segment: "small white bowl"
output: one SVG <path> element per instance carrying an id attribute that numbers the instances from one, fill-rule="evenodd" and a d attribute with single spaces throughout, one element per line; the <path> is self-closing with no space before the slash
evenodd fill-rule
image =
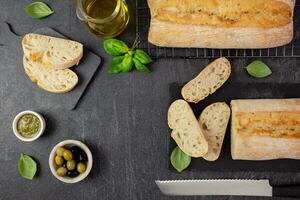
<path id="1" fill-rule="evenodd" d="M 90 172 L 93 164 L 93 160 L 91 152 L 87 146 L 83 143 L 79 141 L 75 140 L 66 140 L 57 144 L 52 150 L 49 157 L 49 166 L 52 173 L 57 179 L 63 182 L 68 183 L 76 183 L 86 178 Z M 57 148 L 60 147 L 71 147 L 73 146 L 77 146 L 79 147 L 86 153 L 88 161 L 87 160 L 87 164 L 86 171 L 85 172 L 75 177 L 68 177 L 66 176 L 62 177 L 57 175 L 56 171 L 58 167 L 55 163 L 54 160 L 56 153 Z"/>
<path id="2" fill-rule="evenodd" d="M 44 133 L 46 126 L 45 120 L 44 120 L 43 116 L 36 112 L 27 110 L 27 111 L 20 112 L 14 119 L 12 125 L 13 131 L 16 137 L 21 140 L 27 142 L 31 142 L 37 139 Z M 30 114 L 34 115 L 39 119 L 40 123 L 41 126 L 39 131 L 35 136 L 31 137 L 25 137 L 20 134 L 17 129 L 17 124 L 20 118 L 26 114 Z"/>

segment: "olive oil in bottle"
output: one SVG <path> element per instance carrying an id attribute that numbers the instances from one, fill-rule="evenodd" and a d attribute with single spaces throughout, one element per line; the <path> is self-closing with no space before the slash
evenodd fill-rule
<path id="1" fill-rule="evenodd" d="M 101 37 L 106 38 L 110 38 L 120 34 L 126 27 L 129 21 L 129 13 L 127 5 L 124 0 L 86 0 L 83 4 L 84 11 L 88 15 L 88 19 L 86 22 L 90 30 L 95 34 Z"/>

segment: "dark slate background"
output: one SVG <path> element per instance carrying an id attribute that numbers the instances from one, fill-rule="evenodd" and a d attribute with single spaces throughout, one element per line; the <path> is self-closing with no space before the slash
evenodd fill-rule
<path id="1" fill-rule="evenodd" d="M 16 33 L 23 34 L 45 26 L 51 27 L 72 39 L 82 42 L 85 46 L 103 58 L 103 62 L 92 82 L 76 110 L 72 111 L 50 107 L 44 108 L 29 99 L 23 99 L 17 94 L 13 94 L 9 91 L 15 85 L 8 85 L 6 80 L 0 80 L 0 159 L 1 166 L 0 181 L 0 199 L 69 199 L 136 200 L 145 199 L 149 200 L 172 199 L 263 199 L 265 198 L 219 197 L 168 197 L 161 195 L 153 180 L 160 179 L 220 178 L 269 178 L 273 184 L 292 184 L 300 182 L 300 173 L 277 173 L 267 172 L 259 173 L 247 171 L 231 172 L 222 173 L 222 168 L 218 171 L 186 172 L 179 174 L 169 169 L 169 132 L 166 121 L 166 114 L 169 104 L 169 85 L 174 82 L 186 82 L 197 74 L 211 60 L 201 60 L 165 59 L 157 60 L 151 65 L 152 73 L 146 74 L 135 72 L 129 74 L 109 75 L 106 71 L 111 58 L 103 52 L 101 40 L 88 32 L 83 23 L 77 19 L 75 12 L 75 0 L 51 0 L 45 1 L 55 10 L 55 14 L 43 20 L 32 20 L 22 10 L 32 0 L 0 0 L 0 21 L 6 21 L 11 24 Z M 68 185 L 56 180 L 52 175 L 48 166 L 48 156 L 53 146 L 64 139 L 77 139 L 83 141 L 91 148 L 94 159 L 94 165 L 91 173 L 87 179 L 77 184 Z M 299 83 L 300 77 L 299 59 L 262 59 L 273 69 L 273 75 L 265 79 L 252 79 L 245 72 L 244 67 L 252 59 L 238 59 L 232 60 L 233 70 L 231 81 L 236 82 L 262 82 Z M 13 135 L 11 124 L 14 117 L 19 111 L 30 109 L 40 112 L 45 116 L 47 123 L 46 133 L 37 141 L 30 143 L 21 142 Z M 39 173 L 32 182 L 20 177 L 17 170 L 17 163 L 20 153 L 25 153 L 33 156 L 39 162 Z M 7 51 L 5 46 L 0 45 L 0 73 L 7 68 L 13 67 L 14 56 Z M 131 43 L 135 36 L 134 17 L 133 12 L 130 26 L 121 37 Z M 134 11 L 135 1 L 129 0 L 130 10 Z"/>

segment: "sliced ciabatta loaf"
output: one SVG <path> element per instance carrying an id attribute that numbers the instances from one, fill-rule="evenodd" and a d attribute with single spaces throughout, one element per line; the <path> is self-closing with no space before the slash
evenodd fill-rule
<path id="1" fill-rule="evenodd" d="M 78 64 L 83 55 L 83 45 L 78 42 L 65 39 L 57 38 L 39 34 L 29 33 L 24 36 L 22 42 L 23 51 L 26 58 L 32 61 L 38 61 L 42 63 L 46 67 L 56 69 L 66 69 Z"/>
<path id="2" fill-rule="evenodd" d="M 210 105 L 203 110 L 199 118 L 199 124 L 204 135 L 208 142 L 208 152 L 202 157 L 205 159 L 209 161 L 214 161 L 218 159 L 220 154 L 224 138 L 229 120 L 230 116 L 230 109 L 228 105 L 225 103 L 219 102 Z"/>
<path id="3" fill-rule="evenodd" d="M 23 59 L 23 63 L 25 71 L 29 78 L 40 87 L 40 88 L 49 92 L 56 93 L 63 93 L 68 92 L 74 88 L 77 85 L 78 81 L 78 77 L 72 70 L 68 69 L 63 69 L 61 70 L 45 68 L 40 62 L 36 62 L 28 60 L 24 55 Z"/>
<path id="4" fill-rule="evenodd" d="M 229 61 L 224 57 L 215 60 L 202 70 L 198 76 L 186 84 L 182 89 L 181 93 L 184 99 L 189 102 L 196 103 L 197 103 L 216 91 L 219 88 L 224 84 L 229 77 L 231 73 L 231 65 Z"/>
<path id="5" fill-rule="evenodd" d="M 201 130 L 198 122 L 191 108 L 187 102 L 183 100 L 177 100 L 170 105 L 168 112 L 168 124 L 172 131 L 171 136 L 183 152 L 192 157 L 200 157 L 206 154 L 208 150 L 208 144 Z"/>

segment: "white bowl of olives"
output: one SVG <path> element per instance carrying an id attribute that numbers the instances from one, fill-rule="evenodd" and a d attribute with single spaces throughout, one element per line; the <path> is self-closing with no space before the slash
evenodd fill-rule
<path id="1" fill-rule="evenodd" d="M 91 152 L 87 146 L 83 143 L 79 141 L 75 140 L 66 140 L 57 144 L 52 150 L 49 157 L 49 163 L 50 169 L 53 175 L 59 180 L 66 183 L 76 183 L 86 178 L 90 172 L 93 164 L 93 160 Z"/>

